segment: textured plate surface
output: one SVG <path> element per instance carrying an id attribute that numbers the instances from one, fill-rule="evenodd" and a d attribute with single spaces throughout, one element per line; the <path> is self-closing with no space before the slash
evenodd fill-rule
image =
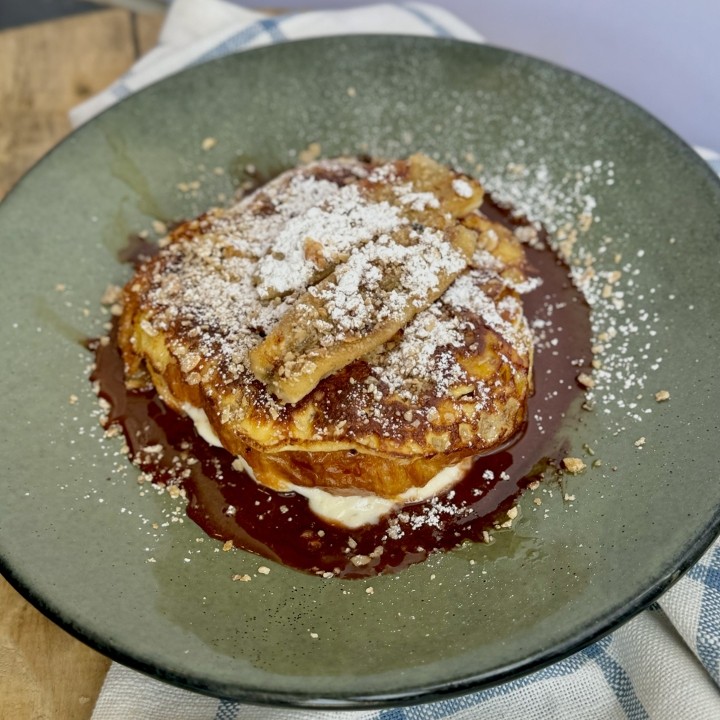
<path id="1" fill-rule="evenodd" d="M 67 629 L 116 659 L 165 679 L 212 694 L 277 703 L 354 705 L 428 698 L 497 682 L 538 667 L 597 637 L 647 604 L 705 549 L 718 529 L 720 503 L 717 374 L 720 187 L 693 152 L 643 111 L 595 84 L 543 63 L 497 49 L 443 40 L 383 37 L 316 40 L 261 49 L 196 67 L 128 99 L 73 134 L 25 177 L 0 207 L 2 305 L 0 309 L 0 388 L 4 411 L 0 420 L 0 551 L 5 575 L 33 602 Z M 472 171 L 482 161 L 482 176 L 521 193 L 535 213 L 558 225 L 592 195 L 597 220 L 576 246 L 595 255 L 601 272 L 627 263 L 614 357 L 607 358 L 614 386 L 599 389 L 595 412 L 574 409 L 559 438 L 575 456 L 589 443 L 604 464 L 544 495 L 542 511 L 523 498 L 521 520 L 491 546 L 473 545 L 372 582 L 325 581 L 273 565 L 270 574 L 242 583 L 229 580 L 233 573 L 256 574 L 259 558 L 239 552 L 223 553 L 189 521 L 172 520 L 170 497 L 141 493 L 116 440 L 101 442 L 81 339 L 99 333 L 99 298 L 108 282 L 123 282 L 129 271 L 115 256 L 130 233 L 149 226 L 152 218 L 192 217 L 226 192 L 248 162 L 267 175 L 287 168 L 312 141 L 327 155 L 363 152 L 392 156 L 422 150 Z M 651 395 L 668 389 L 672 400 L 659 406 Z M 176 186 L 201 178 L 194 195 Z M 210 151 L 200 148 L 206 136 L 218 140 Z"/>

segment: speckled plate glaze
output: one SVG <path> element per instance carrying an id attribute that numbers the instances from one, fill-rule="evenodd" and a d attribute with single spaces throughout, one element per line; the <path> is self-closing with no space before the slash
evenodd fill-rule
<path id="1" fill-rule="evenodd" d="M 493 48 L 437 39 L 357 37 L 314 40 L 256 50 L 192 68 L 122 102 L 72 135 L 36 166 L 9 195 L 0 210 L 2 304 L 0 308 L 1 467 L 0 546 L 4 574 L 28 599 L 70 632 L 118 661 L 168 681 L 209 694 L 258 702 L 312 706 L 363 706 L 418 701 L 476 689 L 521 675 L 581 648 L 641 610 L 695 561 L 717 533 L 720 520 L 717 370 L 719 326 L 720 184 L 693 151 L 641 109 L 585 79 L 535 60 Z M 363 152 L 392 156 L 422 150 L 470 170 L 483 163 L 481 176 L 557 227 L 595 200 L 595 222 L 576 241 L 575 254 L 593 253 L 597 273 L 626 267 L 616 289 L 624 293 L 615 312 L 596 315 L 596 332 L 612 324 L 620 334 L 609 342 L 593 412 L 574 408 L 558 439 L 574 455 L 603 464 L 544 492 L 540 509 L 525 496 L 515 529 L 497 533 L 494 545 L 470 545 L 394 575 L 366 581 L 327 581 L 273 565 L 269 575 L 258 575 L 259 558 L 240 552 L 224 552 L 189 521 L 172 520 L 170 498 L 152 493 L 142 496 L 116 439 L 101 441 L 82 339 L 100 332 L 99 299 L 108 282 L 123 282 L 129 272 L 116 258 L 129 233 L 150 226 L 152 219 L 191 217 L 227 193 L 248 162 L 269 175 L 295 163 L 298 154 L 315 141 L 326 155 Z M 181 192 L 176 185 L 202 179 L 195 192 Z M 672 396 L 658 405 L 652 394 L 665 388 Z M 231 582 L 234 573 L 253 575 L 252 582 Z M 209 151 L 200 147 L 206 136 L 218 141 Z"/>

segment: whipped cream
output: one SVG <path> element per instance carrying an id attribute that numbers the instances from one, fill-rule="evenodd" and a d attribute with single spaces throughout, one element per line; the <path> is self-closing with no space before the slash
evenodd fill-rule
<path id="1" fill-rule="evenodd" d="M 336 494 L 322 488 L 301 486 L 283 480 L 280 492 L 294 492 L 306 498 L 311 511 L 325 521 L 352 529 L 379 522 L 381 518 L 396 509 L 409 503 L 419 502 L 440 494 L 461 480 L 472 465 L 472 458 L 466 458 L 458 463 L 443 469 L 421 487 L 413 487 L 392 498 L 386 498 L 371 494 Z M 181 408 L 192 420 L 199 435 L 213 447 L 223 447 L 211 425 L 204 410 L 185 402 Z M 237 456 L 232 466 L 237 470 L 246 472 L 254 481 L 259 482 L 252 469 L 243 457 Z"/>

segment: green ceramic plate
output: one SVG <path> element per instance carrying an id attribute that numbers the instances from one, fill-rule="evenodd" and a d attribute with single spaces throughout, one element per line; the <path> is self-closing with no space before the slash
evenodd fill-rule
<path id="1" fill-rule="evenodd" d="M 0 550 L 4 574 L 23 594 L 60 625 L 116 660 L 171 682 L 214 695 L 279 704 L 356 706 L 427 699 L 503 681 L 549 663 L 597 638 L 647 605 L 699 556 L 717 533 L 720 517 L 717 369 L 720 184 L 689 147 L 637 107 L 581 77 L 511 52 L 453 41 L 391 37 L 319 39 L 261 49 L 194 67 L 122 102 L 72 135 L 32 170 L 6 199 L 0 211 L 1 260 L 0 423 Z M 575 241 L 575 255 L 593 254 L 597 273 L 621 269 L 617 307 L 594 314 L 598 334 L 612 326 L 592 412 L 574 408 L 558 439 L 574 455 L 604 464 L 543 493 L 540 509 L 526 496 L 515 530 L 499 533 L 493 546 L 472 545 L 372 582 L 324 580 L 273 565 L 270 575 L 257 575 L 257 556 L 220 552 L 169 497 L 141 492 L 116 440 L 101 440 L 81 339 L 99 332 L 99 299 L 108 282 L 122 282 L 129 272 L 115 257 L 130 232 L 150 226 L 152 218 L 188 218 L 227 193 L 248 162 L 267 175 L 287 168 L 311 142 L 320 142 L 324 155 L 365 152 L 391 156 L 422 150 L 472 171 L 482 162 L 482 178 L 557 229 L 594 205 L 595 223 Z M 671 400 L 658 405 L 652 395 L 668 389 Z M 252 582 L 231 582 L 233 573 L 254 575 Z M 201 185 L 189 193 L 176 186 L 195 180 Z M 200 146 L 206 136 L 218 141 L 209 151 Z"/>

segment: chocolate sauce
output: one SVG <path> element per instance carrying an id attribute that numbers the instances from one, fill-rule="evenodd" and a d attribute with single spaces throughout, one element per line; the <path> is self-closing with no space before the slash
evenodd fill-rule
<path id="1" fill-rule="evenodd" d="M 511 445 L 476 460 L 466 477 L 446 493 L 426 501 L 405 506 L 377 524 L 351 530 L 325 522 L 311 512 L 306 499 L 294 493 L 278 493 L 256 483 L 245 473 L 232 468 L 234 457 L 223 449 L 212 447 L 199 437 L 191 420 L 168 409 L 153 391 L 128 391 L 124 384 L 123 365 L 117 346 L 115 327 L 109 344 L 92 343 L 97 361 L 91 379 L 99 383 L 100 395 L 111 404 L 106 426 L 121 425 L 134 463 L 160 484 L 180 484 L 187 496 L 187 515 L 212 537 L 305 572 L 355 578 L 395 572 L 427 558 L 430 553 L 452 549 L 464 541 L 483 541 L 483 533 L 502 523 L 519 494 L 549 466 L 557 466 L 564 454 L 556 433 L 571 403 L 583 393 L 574 380 L 590 359 L 589 307 L 570 281 L 568 269 L 549 249 L 525 248 L 531 275 L 540 275 L 544 284 L 523 298 L 526 317 L 538 327 L 541 337 L 534 354 L 534 394 L 529 400 L 527 426 Z M 526 224 L 487 199 L 481 209 L 487 216 L 510 227 Z M 164 451 L 148 453 L 145 448 L 160 445 Z M 133 256 L 150 254 L 147 246 Z M 551 336 L 542 338 L 544 322 Z"/>
<path id="2" fill-rule="evenodd" d="M 126 246 L 118 252 L 118 258 L 121 262 L 131 264 L 137 268 L 143 262 L 156 254 L 159 248 L 156 242 L 139 234 L 133 234 L 128 237 Z"/>

